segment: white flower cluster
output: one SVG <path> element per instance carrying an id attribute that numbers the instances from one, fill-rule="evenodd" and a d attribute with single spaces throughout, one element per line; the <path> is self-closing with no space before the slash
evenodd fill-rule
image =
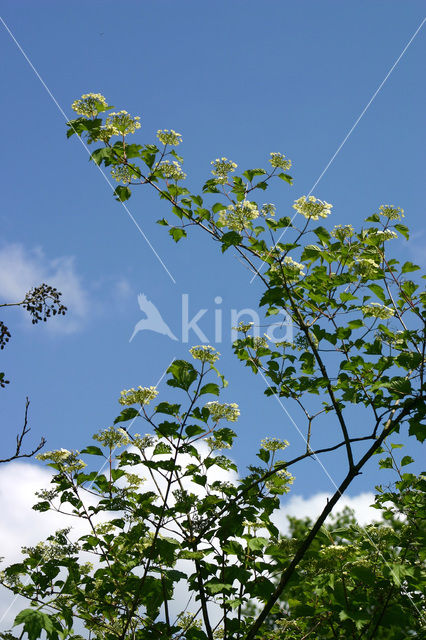
<path id="1" fill-rule="evenodd" d="M 266 337 L 257 336 L 253 336 L 253 346 L 255 350 L 257 350 L 261 348 L 267 348 L 268 346 L 268 342 Z"/>
<path id="2" fill-rule="evenodd" d="M 214 347 L 207 345 L 199 345 L 192 347 L 189 351 L 194 359 L 213 364 L 219 359 L 220 353 L 216 351 Z"/>
<path id="3" fill-rule="evenodd" d="M 404 210 L 400 207 L 396 207 L 396 208 L 392 205 L 381 205 L 379 208 L 379 214 L 391 220 L 400 220 L 404 215 Z"/>
<path id="4" fill-rule="evenodd" d="M 166 179 L 171 179 L 177 181 L 186 178 L 186 174 L 184 173 L 180 164 L 176 161 L 170 162 L 169 160 L 165 160 L 160 163 L 158 168 Z"/>
<path id="5" fill-rule="evenodd" d="M 340 545 L 334 544 L 336 545 L 330 545 L 321 549 L 320 550 L 320 555 L 325 559 L 336 561 L 336 557 L 341 558 L 351 549 L 351 545 Z"/>
<path id="6" fill-rule="evenodd" d="M 331 232 L 331 235 L 337 239 L 341 241 L 343 241 L 347 238 L 349 238 L 353 236 L 355 232 L 353 226 L 349 224 L 347 225 L 339 225 L 335 226 Z"/>
<path id="7" fill-rule="evenodd" d="M 246 228 L 249 223 L 259 217 L 259 211 L 256 204 L 247 200 L 245 200 L 234 205 L 228 206 L 226 210 L 220 211 L 218 221 L 221 226 L 225 226 L 232 230 L 240 232 Z"/>
<path id="8" fill-rule="evenodd" d="M 111 449 L 116 447 L 127 446 L 130 442 L 130 438 L 126 431 L 122 428 L 117 428 L 111 425 L 111 427 L 101 430 L 93 436 L 94 440 L 99 442 L 105 446 Z"/>
<path id="9" fill-rule="evenodd" d="M 289 442 L 287 440 L 283 440 L 276 438 L 268 438 L 261 439 L 261 448 L 271 451 L 284 450 L 289 446 Z"/>
<path id="10" fill-rule="evenodd" d="M 58 543 L 56 539 L 48 543 L 40 542 L 33 547 L 29 546 L 22 547 L 22 552 L 29 555 L 37 558 L 41 561 L 56 560 L 78 553 L 80 547 L 75 543 L 70 543 L 66 545 Z M 68 536 L 70 528 L 55 532 L 58 534 L 63 534 L 64 536 Z"/>
<path id="11" fill-rule="evenodd" d="M 228 179 L 228 174 L 234 172 L 238 165 L 224 157 L 215 160 L 210 163 L 214 166 L 212 173 L 215 178 L 216 183 L 221 184 L 227 183 Z"/>
<path id="12" fill-rule="evenodd" d="M 162 144 L 167 145 L 174 146 L 178 146 L 182 141 L 182 134 L 178 133 L 172 129 L 169 132 L 168 128 L 163 130 L 157 130 L 157 137 Z"/>
<path id="13" fill-rule="evenodd" d="M 136 389 L 132 388 L 128 390 L 123 390 L 120 395 L 119 402 L 121 405 L 130 406 L 136 404 L 147 405 L 159 394 L 155 386 L 145 387 L 140 386 Z"/>
<path id="14" fill-rule="evenodd" d="M 138 180 L 139 178 L 128 165 L 118 165 L 111 170 L 111 175 L 113 179 L 124 184 L 129 184 L 132 179 Z"/>
<path id="15" fill-rule="evenodd" d="M 380 242 L 384 242 L 398 237 L 398 234 L 396 232 L 389 229 L 385 229 L 383 230 L 375 230 L 369 233 L 370 238 L 379 240 Z"/>
<path id="16" fill-rule="evenodd" d="M 288 493 L 290 490 L 290 485 L 293 484 L 295 478 L 290 472 L 285 469 L 280 469 L 276 471 L 275 475 L 280 481 L 280 493 Z M 266 481 L 265 486 L 271 489 L 276 489 L 276 484 L 273 479 Z"/>
<path id="17" fill-rule="evenodd" d="M 282 262 L 282 266 L 291 271 L 297 273 L 297 275 L 303 275 L 303 273 L 305 269 L 305 265 L 304 265 L 293 260 L 290 256 L 285 256 Z"/>
<path id="18" fill-rule="evenodd" d="M 265 203 L 262 207 L 260 212 L 262 216 L 267 217 L 274 217 L 276 212 L 276 208 L 274 204 L 269 203 Z"/>
<path id="19" fill-rule="evenodd" d="M 111 135 L 118 135 L 125 136 L 129 134 L 135 133 L 135 131 L 141 127 L 139 120 L 141 120 L 139 116 L 132 117 L 127 111 L 123 110 L 119 112 L 112 112 L 106 119 L 105 124 L 108 132 L 112 131 Z"/>
<path id="20" fill-rule="evenodd" d="M 82 469 L 87 466 L 82 460 L 78 458 L 80 451 L 71 451 L 61 448 L 62 449 L 46 452 L 36 455 L 36 459 L 43 461 L 47 461 L 65 466 L 68 471 L 77 471 Z"/>
<path id="21" fill-rule="evenodd" d="M 104 142 L 108 142 L 110 138 L 114 135 L 115 135 L 115 131 L 113 127 L 102 125 L 98 133 L 97 138 L 98 139 Z"/>
<path id="22" fill-rule="evenodd" d="M 196 619 L 194 615 L 181 613 L 177 622 L 177 626 L 178 626 L 186 631 L 193 629 L 202 629 L 202 620 Z"/>
<path id="23" fill-rule="evenodd" d="M 395 310 L 389 307 L 374 302 L 369 304 L 361 306 L 361 309 L 364 315 L 368 317 L 374 317 L 379 319 L 383 319 L 383 320 L 391 318 L 395 314 Z"/>
<path id="24" fill-rule="evenodd" d="M 83 115 L 89 117 L 94 117 L 98 114 L 99 102 L 103 107 L 107 107 L 107 103 L 104 96 L 100 94 L 90 93 L 82 95 L 81 99 L 75 100 L 72 104 L 72 109 L 78 113 L 79 115 Z"/>
<path id="25" fill-rule="evenodd" d="M 376 270 L 380 268 L 379 262 L 378 264 L 376 260 L 369 258 L 363 257 L 365 258 L 357 258 L 355 267 L 357 272 L 363 276 L 367 277 L 373 274 Z"/>
<path id="26" fill-rule="evenodd" d="M 271 155 L 270 161 L 271 165 L 275 168 L 280 168 L 284 170 L 289 170 L 292 164 L 292 163 L 290 159 L 286 159 L 284 155 L 280 153 L 276 152 L 273 152 L 269 154 Z"/>
<path id="27" fill-rule="evenodd" d="M 149 434 L 142 436 L 138 433 L 136 433 L 133 438 L 132 443 L 135 447 L 137 447 L 140 451 L 144 451 L 146 449 L 154 446 L 156 442 L 156 438 L 153 435 Z"/>
<path id="28" fill-rule="evenodd" d="M 226 403 L 222 404 L 217 401 L 213 401 L 211 402 L 207 402 L 205 406 L 209 411 L 212 418 L 216 423 L 221 419 L 225 419 L 230 422 L 236 422 L 240 414 L 240 411 L 236 403 Z"/>
<path id="29" fill-rule="evenodd" d="M 326 218 L 331 213 L 332 205 L 324 201 L 318 200 L 313 196 L 305 197 L 307 196 L 303 196 L 294 202 L 293 208 L 307 219 L 318 220 L 321 218 Z"/>

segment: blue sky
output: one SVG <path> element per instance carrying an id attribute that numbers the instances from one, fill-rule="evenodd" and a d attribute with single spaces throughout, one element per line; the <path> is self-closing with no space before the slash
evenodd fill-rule
<path id="1" fill-rule="evenodd" d="M 100 92 L 116 107 L 141 116 L 140 140 L 152 142 L 158 128 L 173 128 L 183 134 L 182 150 L 190 188 L 197 190 L 211 172 L 210 160 L 223 155 L 237 162 L 242 169 L 266 165 L 270 151 L 281 151 L 293 160 L 294 187 L 283 185 L 264 197 L 277 203 L 281 216 L 289 213 L 294 199 L 308 193 L 423 19 L 424 2 L 259 2 L 234 0 L 201 2 L 195 0 L 143 2 L 29 2 L 1 1 L 2 17 L 66 114 L 72 118 L 71 102 L 85 92 Z M 2 80 L 2 194 L 0 258 L 0 295 L 8 302 L 20 297 L 35 278 L 62 285 L 69 316 L 46 325 L 32 327 L 20 311 L 9 310 L 2 317 L 14 334 L 1 359 L 11 383 L 1 396 L 3 446 L 12 446 L 16 428 L 22 421 L 25 396 L 30 396 L 32 439 L 45 434 L 49 448 L 82 448 L 95 430 L 109 425 L 120 410 L 116 400 L 122 388 L 155 384 L 173 357 L 186 357 L 188 346 L 200 343 L 195 335 L 187 346 L 155 333 L 141 332 L 129 343 L 134 326 L 141 317 L 136 295 L 141 292 L 154 302 L 173 331 L 179 336 L 182 293 L 189 296 L 190 315 L 206 307 L 200 326 L 213 344 L 214 308 L 223 309 L 224 329 L 230 327 L 230 309 L 256 308 L 263 287 L 229 251 L 223 257 L 209 238 L 196 231 L 176 246 L 156 220 L 168 214 L 167 206 L 146 189 L 135 192 L 127 206 L 176 282 L 171 279 L 122 207 L 113 200 L 110 188 L 75 137 L 66 141 L 64 118 L 4 27 L 1 36 Z M 425 58 L 425 34 L 422 28 L 315 189 L 314 195 L 334 204 L 332 224 L 360 224 L 384 202 L 404 207 L 412 235 L 411 242 L 394 246 L 397 256 L 425 263 L 422 249 L 425 242 L 423 171 L 424 149 L 422 63 Z M 227 340 L 218 347 L 222 354 L 220 368 L 231 383 L 222 398 L 240 403 L 241 412 L 235 456 L 242 466 L 252 462 L 260 439 L 269 434 L 289 440 L 295 455 L 304 445 L 287 415 L 273 398 L 264 398 L 264 382 L 239 365 Z M 296 471 L 298 495 L 334 489 L 329 477 L 312 461 Z M 353 494 L 369 490 L 389 476 L 375 470 L 376 460 L 351 488 Z M 337 483 L 344 468 L 334 462 L 330 474 Z M 162 400 L 171 395 L 164 381 L 160 388 Z M 356 430 L 361 416 L 354 410 L 352 420 Z M 297 424 L 301 416 L 287 406 Z"/>

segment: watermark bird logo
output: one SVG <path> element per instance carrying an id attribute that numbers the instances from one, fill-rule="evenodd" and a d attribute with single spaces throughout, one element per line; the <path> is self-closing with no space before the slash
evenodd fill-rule
<path id="1" fill-rule="evenodd" d="M 166 335 L 173 340 L 177 341 L 178 339 L 173 333 L 167 324 L 166 324 L 157 308 L 143 293 L 138 295 L 138 303 L 141 310 L 147 317 L 142 319 L 135 325 L 132 336 L 130 338 L 129 342 L 131 342 L 137 333 L 144 330 L 149 330 L 164 335 Z"/>

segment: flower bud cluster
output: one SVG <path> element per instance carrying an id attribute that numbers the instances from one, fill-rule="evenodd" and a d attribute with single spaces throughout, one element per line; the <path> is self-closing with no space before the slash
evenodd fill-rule
<path id="1" fill-rule="evenodd" d="M 305 265 L 304 265 L 293 260 L 290 256 L 285 256 L 282 262 L 282 266 L 286 269 L 291 271 L 297 273 L 297 275 L 303 275 L 303 273 L 305 269 Z"/>
<path id="2" fill-rule="evenodd" d="M 112 132 L 112 135 L 118 135 L 125 136 L 129 134 L 135 133 L 135 131 L 141 127 L 139 116 L 132 117 L 127 111 L 123 110 L 117 112 L 112 112 L 106 119 L 105 123 L 107 130 Z"/>
<path id="3" fill-rule="evenodd" d="M 178 133 L 172 129 L 169 132 L 168 128 L 163 130 L 157 130 L 157 137 L 162 144 L 167 145 L 174 146 L 178 146 L 182 141 L 182 134 Z"/>
<path id="4" fill-rule="evenodd" d="M 98 114 L 99 102 L 103 107 L 107 107 L 107 103 L 104 96 L 100 94 L 96 93 L 90 93 L 82 95 L 81 99 L 75 100 L 72 104 L 72 109 L 80 115 L 90 117 L 94 117 Z"/>
<path id="5" fill-rule="evenodd" d="M 126 431 L 122 428 L 117 428 L 111 425 L 111 427 L 101 430 L 93 436 L 94 440 L 99 442 L 105 446 L 111 449 L 118 447 L 127 446 L 131 441 L 129 436 Z"/>
<path id="6" fill-rule="evenodd" d="M 374 317 L 380 319 L 384 319 L 382 320 L 388 319 L 395 315 L 395 310 L 389 307 L 382 305 L 379 303 L 372 302 L 372 303 L 362 306 L 361 309 L 364 315 L 368 317 Z"/>
<path id="7" fill-rule="evenodd" d="M 158 168 L 162 173 L 164 178 L 171 179 L 176 181 L 181 180 L 186 178 L 186 174 L 184 173 L 180 164 L 176 161 L 170 162 L 169 160 L 165 160 L 160 163 Z"/>
<path id="8" fill-rule="evenodd" d="M 352 225 L 348 224 L 349 225 L 339 225 L 335 226 L 331 232 L 331 236 L 343 242 L 347 238 L 349 238 L 353 236 L 355 232 Z"/>
<path id="9" fill-rule="evenodd" d="M 217 401 L 213 401 L 211 402 L 207 402 L 205 406 L 209 411 L 212 418 L 216 423 L 221 419 L 225 419 L 230 422 L 235 422 L 239 418 L 240 412 L 238 405 L 236 403 L 222 404 Z"/>
<path id="10" fill-rule="evenodd" d="M 263 217 L 268 218 L 274 217 L 276 212 L 276 208 L 274 204 L 269 203 L 265 203 L 262 207 L 260 212 Z"/>
<path id="11" fill-rule="evenodd" d="M 268 451 L 273 451 L 284 450 L 289 446 L 289 442 L 287 440 L 283 440 L 276 438 L 268 438 L 261 439 L 261 448 L 262 448 Z"/>
<path id="12" fill-rule="evenodd" d="M 255 336 L 252 338 L 253 342 L 253 347 L 256 351 L 257 350 L 261 348 L 267 348 L 268 344 L 267 337 L 259 336 Z"/>
<path id="13" fill-rule="evenodd" d="M 357 258 L 356 261 L 355 269 L 361 276 L 368 277 L 374 274 L 376 270 L 380 268 L 379 264 L 375 259 L 369 258 L 363 257 L 365 258 Z"/>
<path id="14" fill-rule="evenodd" d="M 155 386 L 145 387 L 140 386 L 136 389 L 132 388 L 128 390 L 123 390 L 120 395 L 119 402 L 121 405 L 130 406 L 136 404 L 147 405 L 159 394 Z"/>
<path id="15" fill-rule="evenodd" d="M 138 180 L 139 176 L 135 174 L 132 168 L 128 165 L 118 165 L 111 170 L 111 174 L 112 178 L 118 182 L 122 182 L 124 184 L 129 184 L 132 179 Z"/>
<path id="16" fill-rule="evenodd" d="M 396 239 L 398 236 L 398 234 L 390 229 L 385 229 L 383 230 L 372 230 L 369 234 L 369 238 L 375 240 L 379 240 L 380 242 L 384 242 L 392 239 Z"/>
<path id="17" fill-rule="evenodd" d="M 82 460 L 78 458 L 80 451 L 71 451 L 61 448 L 62 449 L 41 453 L 35 456 L 37 460 L 44 461 L 48 461 L 52 463 L 60 465 L 65 468 L 66 471 L 71 472 L 79 471 L 87 466 Z"/>
<path id="18" fill-rule="evenodd" d="M 211 163 L 214 167 L 212 173 L 215 178 L 216 183 L 220 184 L 224 184 L 228 182 L 228 174 L 235 171 L 237 164 L 229 160 L 225 157 L 215 159 Z"/>
<path id="19" fill-rule="evenodd" d="M 227 227 L 231 230 L 239 232 L 243 231 L 251 222 L 259 217 L 259 211 L 256 204 L 247 200 L 228 206 L 227 209 L 220 211 L 218 221 L 222 227 Z"/>
<path id="20" fill-rule="evenodd" d="M 404 210 L 400 207 L 396 207 L 396 208 L 392 205 L 381 205 L 379 208 L 379 214 L 391 220 L 400 220 L 404 215 Z"/>
<path id="21" fill-rule="evenodd" d="M 226 449 L 230 449 L 232 446 L 230 443 L 225 441 L 219 437 L 207 437 L 209 438 L 205 438 L 205 441 L 209 447 L 211 451 Z"/>
<path id="22" fill-rule="evenodd" d="M 234 330 L 241 332 L 246 333 L 254 326 L 254 322 L 243 323 L 242 320 L 238 325 L 237 327 L 233 327 Z"/>
<path id="23" fill-rule="evenodd" d="M 307 219 L 318 220 L 321 218 L 325 218 L 331 213 L 332 205 L 324 201 L 317 199 L 313 196 L 303 196 L 294 202 L 293 208 Z"/>
<path id="24" fill-rule="evenodd" d="M 213 347 L 209 345 L 200 345 L 192 347 L 189 351 L 194 359 L 213 364 L 219 359 L 220 353 Z"/>
<path id="25" fill-rule="evenodd" d="M 271 155 L 270 161 L 271 165 L 275 168 L 280 168 L 284 170 L 289 170 L 292 164 L 292 163 L 290 159 L 286 159 L 284 155 L 280 153 L 276 152 L 273 152 L 269 154 Z"/>

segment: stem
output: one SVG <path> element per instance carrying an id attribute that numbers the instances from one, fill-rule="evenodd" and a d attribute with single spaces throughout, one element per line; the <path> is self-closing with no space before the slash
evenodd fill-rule
<path id="1" fill-rule="evenodd" d="M 207 601 L 203 583 L 201 575 L 201 567 L 199 561 L 195 559 L 195 564 L 197 573 L 197 577 L 198 587 L 200 598 L 204 623 L 206 628 L 206 632 L 209 640 L 213 640 L 213 634 L 209 619 L 209 616 L 207 606 Z"/>

